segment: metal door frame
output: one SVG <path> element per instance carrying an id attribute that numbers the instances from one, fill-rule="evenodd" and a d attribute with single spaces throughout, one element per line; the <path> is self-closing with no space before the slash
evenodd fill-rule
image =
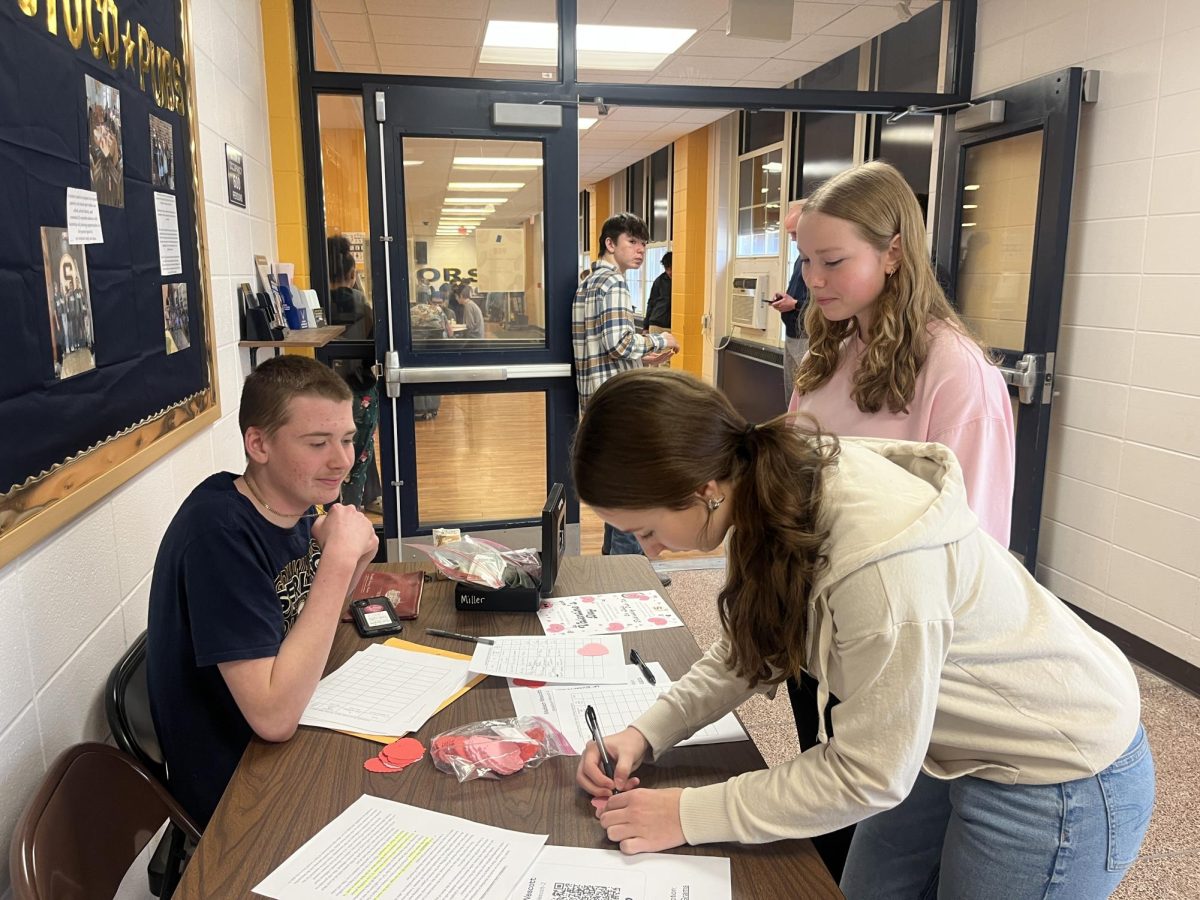
<path id="1" fill-rule="evenodd" d="M 564 105 L 561 127 L 552 129 L 498 129 L 490 126 L 491 104 L 531 102 L 522 92 L 484 93 L 459 87 L 367 84 L 362 89 L 367 138 L 368 200 L 372 240 L 371 255 L 379 357 L 385 361 L 382 383 L 391 402 L 381 404 L 380 429 L 391 438 L 382 442 L 385 526 L 390 558 L 400 558 L 400 548 L 392 543 L 405 537 L 429 533 L 432 526 L 420 524 L 417 496 L 413 392 L 403 385 L 436 386 L 438 395 L 540 391 L 546 396 L 546 484 L 570 484 L 568 448 L 578 400 L 571 368 L 570 309 L 562 298 L 573 295 L 577 281 L 575 236 L 578 174 L 575 107 Z M 406 246 L 403 147 L 405 138 L 478 139 L 538 142 L 542 149 L 542 222 L 546 343 L 539 347 L 517 346 L 467 350 L 448 341 L 444 348 L 413 350 L 409 315 L 397 313 L 408 310 L 409 261 Z M 538 524 L 540 509 L 526 518 L 461 523 L 474 532 L 529 528 Z M 568 491 L 567 522 L 578 523 L 578 500 Z"/>
<path id="2" fill-rule="evenodd" d="M 1019 399 L 1017 426 L 1016 468 L 1009 549 L 1021 556 L 1028 571 L 1035 571 L 1049 437 L 1054 371 L 1065 269 L 1084 74 L 1084 69 L 1073 67 L 975 98 L 976 105 L 996 99 L 1005 102 L 1004 122 L 972 131 L 955 131 L 953 114 L 946 117 L 935 230 L 934 257 L 953 285 L 957 285 L 962 211 L 962 189 L 967 151 L 980 145 L 1036 131 L 1043 132 L 1042 155 L 1024 348 L 997 348 L 1011 393 Z"/>

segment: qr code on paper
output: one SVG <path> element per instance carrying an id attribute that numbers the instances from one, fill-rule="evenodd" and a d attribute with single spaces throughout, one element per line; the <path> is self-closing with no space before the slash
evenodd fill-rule
<path id="1" fill-rule="evenodd" d="M 622 893 L 619 888 L 603 886 L 572 884 L 560 882 L 555 882 L 553 886 L 552 900 L 624 900 Z"/>

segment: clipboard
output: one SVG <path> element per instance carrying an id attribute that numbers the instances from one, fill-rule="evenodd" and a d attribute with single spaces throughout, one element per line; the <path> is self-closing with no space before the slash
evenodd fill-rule
<path id="1" fill-rule="evenodd" d="M 385 645 L 400 649 L 448 658 L 468 660 L 472 658 L 470 654 L 464 654 L 411 642 L 398 638 L 391 638 L 384 642 Z M 435 710 L 435 714 L 448 706 L 486 678 L 486 674 L 479 674 L 473 678 L 461 689 L 449 697 Z M 339 731 L 344 734 L 385 745 L 394 742 L 405 735 L 390 736 L 361 733 L 349 731 Z"/>

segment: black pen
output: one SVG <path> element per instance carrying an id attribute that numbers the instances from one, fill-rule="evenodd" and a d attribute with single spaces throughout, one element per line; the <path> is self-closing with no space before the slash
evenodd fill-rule
<path id="1" fill-rule="evenodd" d="M 606 775 L 615 782 L 614 768 L 606 749 L 593 706 L 589 704 L 585 710 L 585 721 L 590 731 L 593 740 L 597 746 L 599 753 L 603 770 Z M 619 793 L 614 786 L 613 793 Z"/>
<path id="2" fill-rule="evenodd" d="M 657 680 L 636 649 L 630 649 L 630 661 L 634 664 L 638 666 L 643 676 L 650 685 L 655 685 Z"/>
<path id="3" fill-rule="evenodd" d="M 428 634 L 475 643 L 489 645 L 493 645 L 494 641 L 490 638 L 470 635 L 433 628 L 426 628 L 425 631 Z"/>

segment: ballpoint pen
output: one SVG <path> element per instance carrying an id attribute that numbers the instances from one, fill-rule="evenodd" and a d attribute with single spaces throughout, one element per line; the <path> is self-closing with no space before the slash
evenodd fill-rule
<path id="1" fill-rule="evenodd" d="M 470 635 L 454 632 L 433 628 L 425 628 L 427 634 L 475 643 L 489 645 L 493 645 L 494 641 L 490 638 Z"/>
<path id="2" fill-rule="evenodd" d="M 599 752 L 602 768 L 605 774 L 616 783 L 613 764 L 607 752 L 593 706 L 589 704 L 585 709 L 585 721 Z M 614 786 L 613 793 L 620 793 Z"/>
<path id="3" fill-rule="evenodd" d="M 636 649 L 630 649 L 630 661 L 634 664 L 638 666 L 643 676 L 649 684 L 654 685 L 657 683 L 654 675 L 646 664 L 641 656 Z"/>

